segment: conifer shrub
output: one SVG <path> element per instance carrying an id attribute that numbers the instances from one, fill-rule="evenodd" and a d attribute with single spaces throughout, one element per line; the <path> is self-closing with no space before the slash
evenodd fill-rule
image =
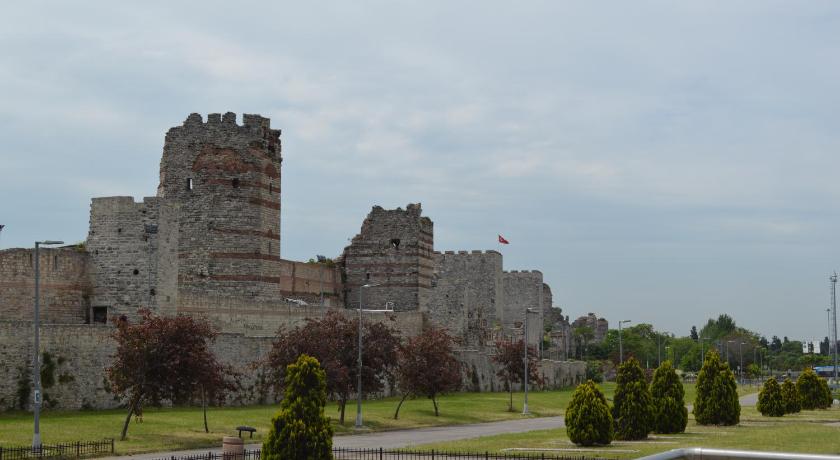
<path id="1" fill-rule="evenodd" d="M 734 376 L 727 363 L 722 363 L 718 354 L 715 350 L 710 350 L 705 357 L 703 366 L 698 374 L 696 386 L 697 392 L 693 410 L 696 422 L 701 425 L 735 425 L 739 423 L 740 417 L 740 405 L 737 393 L 737 386 Z"/>
<path id="2" fill-rule="evenodd" d="M 615 427 L 615 439 L 632 440 L 645 439 L 653 427 L 653 406 L 651 394 L 643 371 L 638 361 L 632 357 L 619 366 L 616 380 L 617 385 L 614 397 L 613 416 Z"/>
<path id="3" fill-rule="evenodd" d="M 687 424 L 688 413 L 684 399 L 684 387 L 670 361 L 665 361 L 655 370 L 650 387 L 653 405 L 653 432 L 667 434 L 684 432 Z"/>
<path id="4" fill-rule="evenodd" d="M 801 398 L 795 384 L 787 377 L 781 386 L 782 399 L 785 409 L 785 414 L 797 413 L 801 411 Z"/>
<path id="5" fill-rule="evenodd" d="M 796 386 L 801 398 L 801 408 L 806 410 L 821 409 L 825 409 L 831 407 L 831 395 L 826 382 L 816 374 L 813 370 L 809 368 L 802 372 L 796 382 Z"/>
<path id="6" fill-rule="evenodd" d="M 826 379 L 819 378 L 819 380 L 822 392 L 824 399 L 824 403 L 821 409 L 828 409 L 832 407 L 833 401 L 833 395 L 829 387 Z"/>
<path id="7" fill-rule="evenodd" d="M 763 416 L 780 417 L 784 415 L 786 409 L 782 394 L 781 388 L 775 378 L 771 377 L 765 382 L 760 391 L 756 408 Z"/>
<path id="8" fill-rule="evenodd" d="M 262 447 L 262 460 L 319 460 L 332 459 L 332 442 L 333 430 L 324 412 L 327 397 L 326 392 L 325 373 L 316 358 L 303 354 L 298 357 L 297 361 L 287 366 L 285 381 L 285 393 L 278 413 L 272 420 L 272 426 Z"/>
<path id="9" fill-rule="evenodd" d="M 592 381 L 588 380 L 577 387 L 565 412 L 565 421 L 568 437 L 573 443 L 584 446 L 603 445 L 611 443 L 614 434 L 613 419 L 606 399 L 603 394 Z"/>

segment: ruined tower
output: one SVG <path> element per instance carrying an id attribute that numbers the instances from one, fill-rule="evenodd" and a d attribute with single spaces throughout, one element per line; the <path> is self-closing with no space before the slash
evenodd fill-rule
<path id="1" fill-rule="evenodd" d="M 178 279 L 180 295 L 229 296 L 275 299 L 279 297 L 280 223 L 280 168 L 281 164 L 280 131 L 271 129 L 269 119 L 256 115 L 243 114 L 243 125 L 236 124 L 236 114 L 229 112 L 223 115 L 211 113 L 205 123 L 199 114 L 191 114 L 181 126 L 172 128 L 167 132 L 160 168 L 159 198 L 178 205 L 179 221 L 178 254 Z"/>
<path id="2" fill-rule="evenodd" d="M 421 204 L 408 204 L 406 209 L 387 210 L 375 205 L 364 222 L 360 232 L 345 249 L 342 258 L 345 276 L 345 301 L 348 307 L 357 308 L 359 303 L 359 289 L 364 284 L 376 285 L 364 290 L 363 304 L 365 308 L 381 309 L 391 305 L 397 311 L 424 310 L 427 304 L 434 266 L 433 251 L 433 222 L 427 217 L 422 216 Z"/>

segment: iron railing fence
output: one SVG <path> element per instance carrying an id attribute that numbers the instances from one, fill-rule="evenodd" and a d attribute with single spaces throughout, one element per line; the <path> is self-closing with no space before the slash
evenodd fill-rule
<path id="1" fill-rule="evenodd" d="M 34 448 L 30 446 L 22 447 L 23 446 L 8 447 L 0 446 L 0 460 L 22 460 L 42 458 L 77 458 L 98 455 L 108 453 L 114 454 L 114 440 L 109 438 L 99 441 L 82 441 L 53 444 L 44 444 L 39 448 Z"/>
<path id="2" fill-rule="evenodd" d="M 598 457 L 590 457 L 579 455 L 558 455 L 552 452 L 528 453 L 510 453 L 466 452 L 430 450 L 426 451 L 401 449 L 397 450 L 380 449 L 367 449 L 333 448 L 333 455 L 335 460 L 604 460 Z M 155 460 L 260 460 L 260 450 L 245 450 L 243 454 L 237 455 L 220 452 L 210 451 L 206 453 L 182 456 L 163 457 Z"/>

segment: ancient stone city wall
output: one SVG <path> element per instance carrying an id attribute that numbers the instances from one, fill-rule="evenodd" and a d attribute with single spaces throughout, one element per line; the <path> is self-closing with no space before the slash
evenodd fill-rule
<path id="1" fill-rule="evenodd" d="M 87 278 L 88 258 L 84 250 L 72 248 L 40 248 L 40 320 L 45 323 L 84 323 L 89 315 L 90 285 Z M 29 321 L 33 319 L 34 311 L 34 276 L 35 270 L 34 249 L 10 249 L 0 251 L 0 310 L 3 320 L 18 320 Z"/>

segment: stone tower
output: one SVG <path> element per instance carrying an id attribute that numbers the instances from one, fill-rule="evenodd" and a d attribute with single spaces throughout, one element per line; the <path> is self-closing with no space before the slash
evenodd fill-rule
<path id="1" fill-rule="evenodd" d="M 433 240 L 433 222 L 427 217 L 422 216 L 421 204 L 408 204 L 406 209 L 387 210 L 375 205 L 362 225 L 360 233 L 353 238 L 350 246 L 345 248 L 342 258 L 345 279 L 345 300 L 347 307 L 358 308 L 360 286 L 367 284 L 377 285 L 364 290 L 363 304 L 365 308 L 381 309 L 392 303 L 396 311 L 426 310 L 434 267 Z"/>
<path id="2" fill-rule="evenodd" d="M 279 130 L 270 129 L 269 119 L 256 115 L 243 115 L 243 125 L 236 124 L 236 114 L 229 112 L 223 115 L 211 113 L 205 123 L 199 114 L 191 114 L 181 126 L 171 128 L 166 136 L 160 168 L 159 198 L 178 207 L 178 273 L 179 295 L 230 296 L 259 299 L 277 299 L 280 295 L 280 169 L 282 161 Z"/>

